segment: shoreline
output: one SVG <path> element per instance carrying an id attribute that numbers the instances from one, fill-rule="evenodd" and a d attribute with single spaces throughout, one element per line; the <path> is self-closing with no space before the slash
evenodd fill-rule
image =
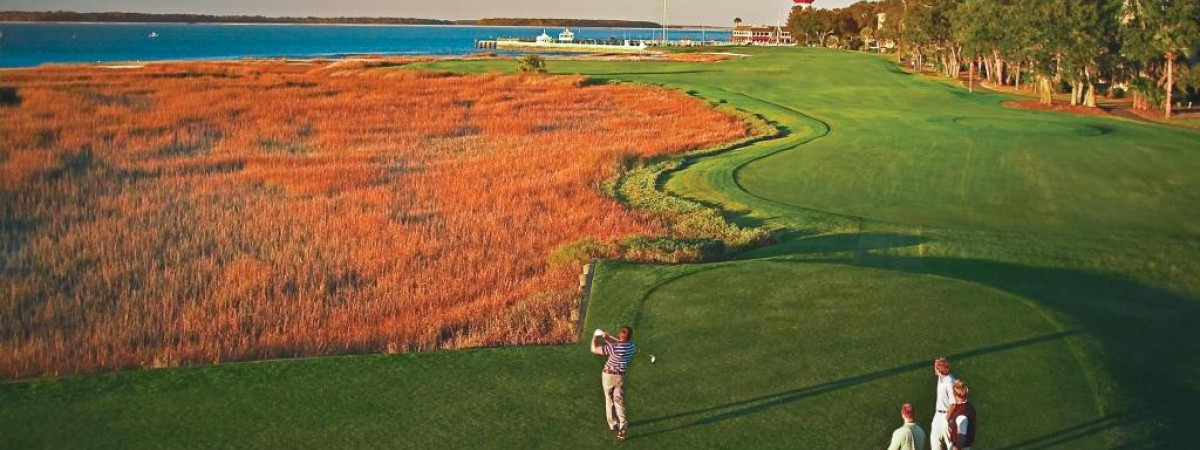
<path id="1" fill-rule="evenodd" d="M 117 22 L 78 21 L 0 21 L 0 25 L 44 24 L 53 25 L 119 25 L 123 26 L 140 25 L 216 26 L 312 26 L 316 27 L 325 26 L 352 27 L 411 27 L 446 28 L 487 28 L 510 29 L 561 28 L 604 30 L 661 30 L 661 27 L 648 28 L 628 27 L 570 27 L 556 26 L 550 27 L 518 25 L 475 25 L 453 24 L 387 24 L 365 23 L 302 23 L 294 22 L 282 23 L 260 22 Z M 678 28 L 668 27 L 668 31 L 693 31 L 697 32 L 706 31 L 731 31 L 732 27 L 690 27 Z"/>
<path id="2" fill-rule="evenodd" d="M 425 58 L 448 61 L 465 59 L 477 55 L 493 54 L 492 58 L 501 59 L 508 57 L 517 57 L 531 52 L 522 52 L 500 49 L 501 54 L 494 50 L 467 54 L 443 55 L 424 53 L 372 53 L 333 55 L 244 56 L 240 57 L 219 57 L 199 59 L 129 60 L 82 62 L 64 62 L 44 63 L 36 66 L 0 67 L 0 72 L 36 69 L 46 67 L 89 67 L 113 69 L 135 69 L 154 64 L 210 63 L 249 63 L 281 60 L 288 63 L 309 63 L 319 61 L 372 61 L 379 57 L 404 57 Z M 644 51 L 639 53 L 595 52 L 549 52 L 540 54 L 548 60 L 568 61 L 573 60 L 583 61 L 590 60 L 623 60 L 638 61 L 666 55 L 662 52 Z M 705 54 L 739 57 L 747 57 L 751 55 L 727 52 L 714 52 Z"/>
<path id="3" fill-rule="evenodd" d="M 177 59 L 145 60 L 123 60 L 101 61 L 67 62 L 48 62 L 32 66 L 18 66 L 10 67 L 0 66 L 0 72 L 33 69 L 45 67 L 68 67 L 79 66 L 109 68 L 116 66 L 142 67 L 153 64 L 204 63 L 231 63 L 282 60 L 289 62 L 308 62 L 322 60 L 370 60 L 370 56 L 387 57 L 424 57 L 440 59 L 452 59 L 469 57 L 473 54 L 453 55 L 440 55 L 425 53 L 415 52 L 413 53 L 374 53 L 340 54 L 286 55 L 264 55 L 220 56 L 209 58 Z"/>

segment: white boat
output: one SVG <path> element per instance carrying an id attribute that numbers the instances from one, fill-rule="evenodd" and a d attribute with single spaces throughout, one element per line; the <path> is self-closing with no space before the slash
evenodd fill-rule
<path id="1" fill-rule="evenodd" d="M 156 32 L 153 31 L 149 33 L 148 37 L 151 38 L 156 38 L 159 36 L 157 32 Z"/>

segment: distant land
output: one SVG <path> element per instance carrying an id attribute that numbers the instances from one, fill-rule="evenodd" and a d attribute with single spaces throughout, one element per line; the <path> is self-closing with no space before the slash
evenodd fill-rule
<path id="1" fill-rule="evenodd" d="M 160 14 L 109 12 L 83 13 L 67 11 L 28 12 L 24 11 L 1 11 L 0 21 L 17 22 L 116 22 L 139 23 L 261 23 L 316 24 L 375 24 L 398 25 L 455 25 L 454 21 L 430 19 L 406 18 L 338 17 L 327 18 L 315 17 L 275 17 L 240 15 L 229 15 L 225 16 L 190 14 Z"/>
<path id="2" fill-rule="evenodd" d="M 96 12 L 84 13 L 69 11 L 0 11 L 0 21 L 7 22 L 113 22 L 136 23 L 219 23 L 296 24 L 360 24 L 383 25 L 462 25 L 495 26 L 562 27 L 643 28 L 661 28 L 660 24 L 648 21 L 541 18 L 488 18 L 476 20 L 451 20 L 381 17 L 271 17 L 254 15 L 157 14 L 117 12 Z"/>

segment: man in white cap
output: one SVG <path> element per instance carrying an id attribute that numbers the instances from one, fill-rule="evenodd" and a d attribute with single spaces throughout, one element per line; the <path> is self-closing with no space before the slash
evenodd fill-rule
<path id="1" fill-rule="evenodd" d="M 607 356 L 602 375 L 602 384 L 605 396 L 605 408 L 607 421 L 610 429 L 616 432 L 619 440 L 625 440 L 628 427 L 624 397 L 625 389 L 624 385 L 626 371 L 636 349 L 632 338 L 633 330 L 627 326 L 622 326 L 616 339 L 600 329 L 596 329 L 591 345 L 591 350 L 594 354 Z"/>

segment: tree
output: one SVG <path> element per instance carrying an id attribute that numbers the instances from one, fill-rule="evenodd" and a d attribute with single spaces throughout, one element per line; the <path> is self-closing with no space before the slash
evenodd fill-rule
<path id="1" fill-rule="evenodd" d="M 875 39 L 890 39 L 894 42 L 901 42 L 902 34 L 902 25 L 904 24 L 905 4 L 898 0 L 883 0 L 875 4 L 877 14 L 883 14 L 885 19 L 881 24 L 877 24 L 878 29 L 875 33 Z"/>
<path id="2" fill-rule="evenodd" d="M 968 89 L 973 90 L 977 76 L 1000 86 L 1010 83 L 1019 90 L 1027 78 L 1036 82 L 1041 102 L 1049 104 L 1064 85 L 1070 87 L 1071 103 L 1095 107 L 1098 83 L 1127 84 L 1133 94 L 1135 107 L 1162 105 L 1169 118 L 1177 90 L 1187 95 L 1200 87 L 1200 69 L 1188 65 L 1197 60 L 1192 56 L 1200 43 L 1200 0 L 882 0 L 875 2 L 861 1 L 837 10 L 794 10 L 788 22 L 795 36 L 804 35 L 806 44 L 815 38 L 821 46 L 860 47 L 874 39 L 891 39 L 899 43 L 901 52 L 912 56 L 914 70 L 923 70 L 928 57 L 943 75 L 958 78 L 965 62 L 968 67 Z M 881 12 L 887 19 L 879 22 Z"/>
<path id="3" fill-rule="evenodd" d="M 1062 47 L 1064 52 L 1060 59 L 1062 75 L 1071 85 L 1071 104 L 1095 107 L 1095 83 L 1103 68 L 1102 64 L 1107 61 L 1106 55 L 1114 50 L 1107 44 L 1115 40 L 1116 14 L 1119 5 L 1115 1 L 1105 0 L 1054 0 L 1060 5 L 1060 20 L 1067 25 L 1062 31 Z"/>
<path id="4" fill-rule="evenodd" d="M 977 20 L 981 17 L 992 17 L 1001 18 L 995 13 L 999 11 L 998 4 L 995 0 L 967 0 L 955 11 L 955 15 L 951 19 L 951 23 L 953 38 L 959 43 L 961 50 L 961 56 L 969 60 L 968 81 L 968 91 L 974 91 L 974 85 L 976 61 L 980 58 L 997 49 L 997 37 L 1001 34 L 995 25 L 998 21 L 988 20 Z"/>
<path id="5" fill-rule="evenodd" d="M 1200 6 L 1193 0 L 1128 0 L 1123 11 L 1125 24 L 1122 30 L 1122 38 L 1130 58 L 1142 63 L 1144 71 L 1148 72 L 1160 63 L 1165 62 L 1159 84 L 1164 90 L 1164 117 L 1168 119 L 1172 118 L 1172 113 L 1176 66 L 1180 61 L 1181 55 L 1186 60 L 1200 43 Z"/>
<path id="6" fill-rule="evenodd" d="M 871 27 L 866 27 L 861 29 L 859 35 L 862 42 L 862 50 L 866 51 L 870 50 L 870 44 L 876 41 L 875 36 L 875 28 Z"/>
<path id="7" fill-rule="evenodd" d="M 818 18 L 814 10 L 802 8 L 794 8 L 789 16 L 788 23 L 788 27 L 794 36 L 804 36 L 804 42 L 805 46 L 810 46 L 813 37 L 817 35 L 821 30 L 821 26 Z"/>
<path id="8" fill-rule="evenodd" d="M 905 40 L 915 53 L 918 65 L 923 65 L 924 58 L 927 54 L 938 58 L 937 62 L 941 71 L 944 75 L 956 78 L 961 71 L 960 55 L 961 49 L 958 43 L 953 37 L 951 18 L 963 0 L 909 0 L 909 9 L 906 19 Z"/>
<path id="9" fill-rule="evenodd" d="M 1055 83 L 1061 79 L 1062 55 L 1066 52 L 1064 48 L 1065 34 L 1069 26 L 1061 20 L 1065 0 L 1016 0 L 1015 9 L 1022 12 L 1019 24 L 1028 36 L 1028 47 L 1025 53 L 1030 73 L 1034 75 L 1038 82 L 1039 101 L 1043 104 L 1052 104 L 1055 91 Z"/>

